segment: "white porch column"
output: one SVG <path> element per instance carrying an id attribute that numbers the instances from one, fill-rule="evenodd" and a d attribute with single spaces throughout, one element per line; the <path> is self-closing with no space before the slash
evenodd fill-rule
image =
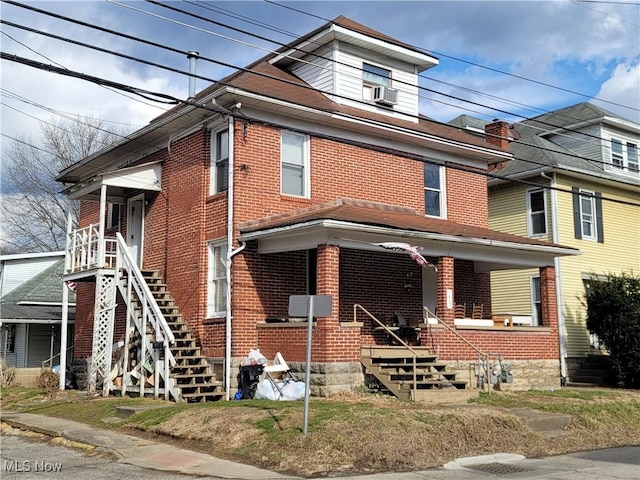
<path id="1" fill-rule="evenodd" d="M 106 220 L 106 209 L 107 187 L 103 182 L 101 186 L 100 201 L 99 231 L 98 244 L 98 267 L 103 268 L 105 264 L 105 257 L 104 232 Z"/>

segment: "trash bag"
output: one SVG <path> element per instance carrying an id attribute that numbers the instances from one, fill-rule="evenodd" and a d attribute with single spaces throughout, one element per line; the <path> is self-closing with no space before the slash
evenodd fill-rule
<path id="1" fill-rule="evenodd" d="M 280 389 L 282 393 L 281 400 L 295 401 L 303 399 L 305 397 L 306 389 L 306 383 L 299 381 L 287 381 L 282 384 Z"/>
<path id="2" fill-rule="evenodd" d="M 262 374 L 264 367 L 261 365 L 250 365 L 246 366 L 241 366 L 238 376 L 238 390 L 243 392 L 242 399 L 250 399 L 254 398 L 258 382 Z"/>
<path id="3" fill-rule="evenodd" d="M 264 379 L 259 381 L 255 392 L 255 399 L 280 400 L 280 393 L 273 383 L 268 379 Z"/>

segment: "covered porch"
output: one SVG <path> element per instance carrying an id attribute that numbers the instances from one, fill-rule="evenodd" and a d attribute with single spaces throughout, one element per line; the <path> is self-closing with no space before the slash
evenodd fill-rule
<path id="1" fill-rule="evenodd" d="M 554 257 L 580 253 L 574 249 L 477 227 L 426 217 L 406 208 L 348 199 L 342 199 L 322 205 L 240 224 L 240 241 L 247 244 L 244 254 L 260 307 L 247 309 L 234 301 L 235 326 L 254 324 L 258 346 L 268 358 L 280 350 L 288 361 L 303 360 L 305 319 L 290 319 L 287 315 L 288 296 L 304 294 L 332 295 L 333 315 L 316 319 L 313 343 L 313 362 L 324 365 L 361 362 L 361 347 L 390 345 L 390 331 L 396 332 L 404 326 L 417 333 L 416 339 L 406 343 L 428 349 L 444 360 L 474 360 L 479 352 L 502 352 L 511 358 L 559 359 Z M 489 272 L 494 269 L 539 268 L 541 283 L 541 308 L 543 320 L 539 326 L 509 322 L 492 314 Z M 235 341 L 234 355 L 241 355 L 242 343 Z M 541 348 L 521 348 L 534 342 Z M 238 295 L 242 296 L 242 287 L 234 283 Z M 455 307 L 467 304 L 464 313 Z M 474 312 L 474 305 L 482 310 Z"/>

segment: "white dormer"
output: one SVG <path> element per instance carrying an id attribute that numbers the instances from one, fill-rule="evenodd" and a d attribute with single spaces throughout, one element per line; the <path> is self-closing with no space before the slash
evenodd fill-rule
<path id="1" fill-rule="evenodd" d="M 418 73 L 438 64 L 438 59 L 420 52 L 346 19 L 342 22 L 353 27 L 349 28 L 334 23 L 326 26 L 309 35 L 271 59 L 270 63 L 286 68 L 313 87 L 323 92 L 337 103 L 417 122 L 419 101 Z"/>

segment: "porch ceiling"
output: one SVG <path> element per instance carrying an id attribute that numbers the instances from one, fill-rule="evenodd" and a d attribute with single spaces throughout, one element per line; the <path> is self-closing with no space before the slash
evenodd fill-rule
<path id="1" fill-rule="evenodd" d="M 374 244 L 386 242 L 401 242 L 423 247 L 423 255 L 430 257 L 446 256 L 473 261 L 476 272 L 486 272 L 494 270 L 536 267 L 553 265 L 554 257 L 581 254 L 579 250 L 573 248 L 495 231 L 485 228 L 459 224 L 454 222 L 426 217 L 408 208 L 348 199 L 343 199 L 325 204 L 240 224 L 241 241 L 258 240 L 259 253 L 272 253 L 315 248 L 319 245 L 330 244 L 348 248 L 376 251 L 390 251 Z"/>
<path id="2" fill-rule="evenodd" d="M 161 178 L 162 168 L 159 161 L 111 171 L 100 174 L 85 182 L 79 183 L 74 185 L 65 191 L 71 199 L 90 201 L 100 201 L 100 193 L 102 185 L 107 185 L 107 201 L 113 203 L 123 203 L 126 191 L 160 191 L 161 187 Z"/>

